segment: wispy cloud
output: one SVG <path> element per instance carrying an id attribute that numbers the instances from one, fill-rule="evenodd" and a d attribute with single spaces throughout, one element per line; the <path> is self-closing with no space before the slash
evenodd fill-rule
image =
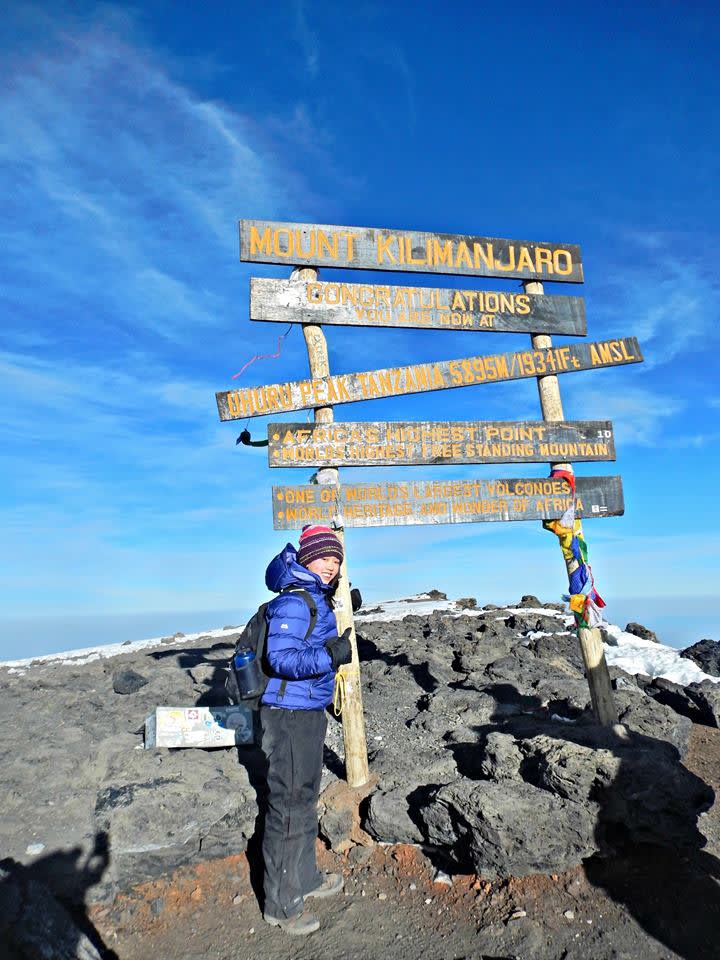
<path id="1" fill-rule="evenodd" d="M 65 32 L 56 25 L 52 52 L 41 51 L 9 63 L 0 119 L 3 193 L 9 204 L 0 232 L 8 263 L 5 303 L 10 307 L 10 328 L 21 333 L 31 319 L 45 325 L 48 318 L 32 314 L 46 308 L 35 283 L 40 273 L 45 294 L 50 286 L 57 310 L 95 310 L 97 326 L 127 334 L 152 331 L 171 342 L 188 344 L 197 325 L 221 330 L 227 322 L 231 266 L 237 270 L 236 218 L 250 208 L 270 215 L 286 201 L 281 170 L 266 161 L 255 144 L 250 121 L 222 104 L 204 101 L 171 78 L 161 61 L 112 16 L 99 14 L 93 23 Z"/>
<path id="2" fill-rule="evenodd" d="M 309 27 L 305 0 L 295 0 L 295 16 L 297 32 L 304 55 L 306 68 L 311 76 L 316 76 L 319 71 L 319 46 L 317 33 Z"/>
<path id="3" fill-rule="evenodd" d="M 564 378 L 563 383 L 564 392 L 570 401 L 566 406 L 566 417 L 570 420 L 567 411 L 572 410 L 572 419 L 608 419 L 613 421 L 616 441 L 619 445 L 653 446 L 667 441 L 667 430 L 673 428 L 673 419 L 686 409 L 686 403 L 681 399 L 666 395 L 661 391 L 643 387 L 624 384 L 622 389 L 605 389 L 598 387 L 586 388 L 582 383 L 568 384 L 569 378 Z"/>
<path id="4" fill-rule="evenodd" d="M 636 334 L 645 350 L 644 372 L 650 371 L 673 360 L 690 349 L 699 350 L 710 340 L 718 341 L 718 332 L 712 308 L 717 299 L 717 287 L 712 267 L 715 258 L 701 238 L 669 233 L 627 231 L 623 247 L 625 258 L 622 263 L 611 263 L 608 277 L 597 285 L 602 292 L 602 297 L 593 307 L 597 325 L 611 333 Z"/>

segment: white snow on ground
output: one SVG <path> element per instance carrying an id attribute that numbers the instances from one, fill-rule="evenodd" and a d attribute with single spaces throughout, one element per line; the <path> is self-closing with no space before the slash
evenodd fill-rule
<path id="1" fill-rule="evenodd" d="M 653 677 L 662 677 L 683 686 L 705 680 L 720 683 L 720 678 L 706 674 L 692 661 L 680 656 L 678 650 L 659 643 L 643 640 L 622 630 L 617 625 L 605 624 L 604 629 L 617 640 L 617 646 L 604 645 L 607 663 L 620 668 L 632 675 L 640 673 Z M 414 597 L 371 605 L 370 610 L 381 609 L 376 613 L 356 614 L 357 621 L 387 621 L 399 619 L 410 614 L 424 615 L 436 611 L 442 611 L 454 616 L 478 616 L 487 612 L 480 610 L 463 610 L 452 600 L 430 600 L 425 593 Z M 511 607 L 502 609 L 503 616 L 495 619 L 503 619 L 508 613 L 540 615 L 562 619 L 571 630 L 575 620 L 571 614 L 545 608 Z M 541 633 L 531 633 L 530 637 L 544 635 Z"/>
<path id="2" fill-rule="evenodd" d="M 78 665 L 159 646 L 167 647 L 183 645 L 203 637 L 220 638 L 238 632 L 238 627 L 231 629 L 216 629 L 174 637 L 158 637 L 140 641 L 117 643 L 37 656 L 31 658 L 8 661 L 0 661 L 0 666 L 9 668 L 9 673 L 23 673 L 32 664 L 54 662 L 63 665 Z"/>
<path id="3" fill-rule="evenodd" d="M 640 639 L 611 624 L 605 624 L 605 629 L 617 642 L 617 646 L 604 645 L 608 664 L 617 666 L 632 675 L 640 673 L 653 677 L 662 677 L 684 686 L 705 680 L 720 683 L 720 678 L 707 675 L 693 662 L 680 656 L 678 651 L 662 644 Z M 10 673 L 24 673 L 32 664 L 54 662 L 63 665 L 77 665 L 160 646 L 166 647 L 181 646 L 195 641 L 202 637 L 222 638 L 238 631 L 238 627 L 231 629 L 216 629 L 173 638 L 161 637 L 129 643 L 119 643 L 51 654 L 20 660 L 0 662 L 0 666 L 8 668 Z M 455 617 L 484 615 L 488 612 L 477 609 L 461 609 L 454 600 L 431 600 L 427 594 L 419 594 L 412 597 L 370 604 L 367 612 L 357 613 L 356 622 L 373 621 L 387 622 L 401 619 L 408 615 L 425 615 L 435 612 L 443 612 Z M 546 608 L 502 607 L 502 618 L 509 613 L 541 615 L 561 619 L 572 629 L 573 619 L 571 614 Z"/>
<path id="4" fill-rule="evenodd" d="M 720 684 L 720 678 L 706 674 L 691 660 L 681 657 L 676 649 L 629 634 L 616 625 L 607 624 L 604 629 L 617 640 L 618 646 L 605 646 L 605 653 L 608 664 L 615 665 L 630 674 L 642 673 L 652 677 L 662 677 L 681 685 L 709 680 Z"/>

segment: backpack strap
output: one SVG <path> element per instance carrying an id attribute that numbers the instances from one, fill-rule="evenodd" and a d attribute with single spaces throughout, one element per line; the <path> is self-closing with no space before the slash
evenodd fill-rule
<path id="1" fill-rule="evenodd" d="M 300 596 L 304 601 L 308 607 L 310 614 L 310 620 L 308 628 L 305 635 L 304 640 L 308 639 L 314 630 L 317 620 L 317 607 L 313 598 L 309 592 L 301 588 L 288 587 L 280 593 L 285 594 L 291 593 Z M 280 703 L 284 698 L 288 681 L 286 679 L 282 679 L 278 692 L 277 698 Z M 265 642 L 263 638 L 263 647 Z"/>

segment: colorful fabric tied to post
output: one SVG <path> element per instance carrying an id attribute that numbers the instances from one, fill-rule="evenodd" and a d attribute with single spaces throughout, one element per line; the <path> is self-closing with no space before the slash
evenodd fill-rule
<path id="1" fill-rule="evenodd" d="M 595 588 L 594 580 L 588 558 L 587 544 L 584 539 L 581 520 L 576 518 L 575 477 L 570 471 L 553 470 L 550 476 L 564 478 L 571 488 L 573 495 L 573 503 L 558 520 L 543 520 L 543 526 L 557 536 L 565 559 L 568 564 L 575 567 L 569 575 L 569 594 L 563 595 L 575 617 L 577 626 L 588 628 L 598 626 L 603 620 L 601 610 L 606 604 Z"/>

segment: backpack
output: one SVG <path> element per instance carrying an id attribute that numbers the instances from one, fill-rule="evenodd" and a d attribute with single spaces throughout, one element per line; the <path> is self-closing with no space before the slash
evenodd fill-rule
<path id="1" fill-rule="evenodd" d="M 252 709 L 258 709 L 269 680 L 275 676 L 266 657 L 266 642 L 268 630 L 266 611 L 272 600 L 261 605 L 245 626 L 237 641 L 227 669 L 225 685 L 226 693 L 232 704 L 243 704 Z M 264 678 L 261 691 L 249 699 L 240 693 L 236 677 L 234 659 L 240 649 L 249 649 L 255 652 L 256 659 Z M 310 613 L 310 623 L 304 639 L 308 639 L 315 627 L 317 619 L 317 609 L 314 599 L 305 589 L 289 587 L 280 594 L 292 593 L 302 598 L 307 605 Z M 283 679 L 278 692 L 278 702 L 283 700 L 288 680 Z"/>

